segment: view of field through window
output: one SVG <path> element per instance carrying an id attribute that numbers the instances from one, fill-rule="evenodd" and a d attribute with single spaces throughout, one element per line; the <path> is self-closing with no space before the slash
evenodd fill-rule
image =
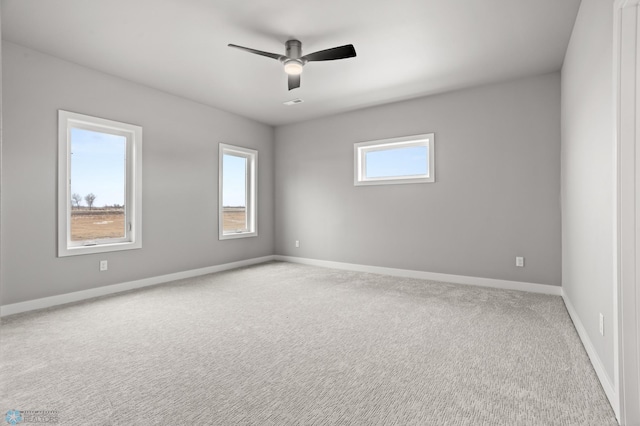
<path id="1" fill-rule="evenodd" d="M 70 161 L 70 189 L 71 196 L 70 227 L 71 241 L 86 241 L 111 238 L 125 238 L 125 229 L 126 168 L 126 137 L 112 134 L 77 128 L 72 128 L 70 135 L 71 156 Z"/>
<path id="2" fill-rule="evenodd" d="M 248 160 L 244 157 L 227 154 L 223 154 L 223 161 L 222 197 L 223 201 L 223 232 L 246 232 L 248 229 L 247 216 L 247 174 Z"/>
<path id="3" fill-rule="evenodd" d="M 428 174 L 428 151 L 426 146 L 410 146 L 377 150 L 373 150 L 366 153 L 366 178 L 396 177 L 403 176 L 415 176 Z"/>

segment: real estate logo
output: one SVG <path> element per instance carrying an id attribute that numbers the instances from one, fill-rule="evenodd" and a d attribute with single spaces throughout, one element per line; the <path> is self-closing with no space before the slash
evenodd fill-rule
<path id="1" fill-rule="evenodd" d="M 7 423 L 11 425 L 15 425 L 22 422 L 23 419 L 20 411 L 13 409 L 15 410 L 9 410 L 6 414 L 5 419 Z"/>
<path id="2" fill-rule="evenodd" d="M 59 423 L 59 415 L 57 411 L 45 410 L 17 410 L 13 409 L 6 412 L 5 419 L 9 425 L 14 425 L 30 423 Z"/>

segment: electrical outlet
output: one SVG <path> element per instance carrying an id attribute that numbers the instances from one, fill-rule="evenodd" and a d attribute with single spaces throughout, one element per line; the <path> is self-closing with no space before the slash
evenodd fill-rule
<path id="1" fill-rule="evenodd" d="M 600 313 L 599 316 L 599 331 L 602 336 L 604 336 L 604 317 L 602 313 Z"/>
<path id="2" fill-rule="evenodd" d="M 99 270 L 102 271 L 107 271 L 108 269 L 108 261 L 106 260 L 101 260 Z"/>
<path id="3" fill-rule="evenodd" d="M 300 243 L 299 240 L 296 240 L 295 243 L 295 247 L 298 248 L 300 247 Z"/>
<path id="4" fill-rule="evenodd" d="M 519 267 L 524 267 L 524 257 L 516 257 L 516 266 Z"/>

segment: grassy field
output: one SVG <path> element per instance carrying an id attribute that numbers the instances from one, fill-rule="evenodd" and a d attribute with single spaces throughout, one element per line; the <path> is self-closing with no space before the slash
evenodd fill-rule
<path id="1" fill-rule="evenodd" d="M 85 209 L 79 210 L 72 210 L 71 219 L 71 237 L 72 241 L 79 241 L 92 240 L 106 238 L 115 238 L 124 237 L 125 231 L 125 216 L 123 210 L 109 209 L 95 209 L 90 211 Z M 225 231 L 234 231 L 246 228 L 246 213 L 244 208 L 225 208 L 223 212 L 223 227 Z"/>
<path id="2" fill-rule="evenodd" d="M 120 238 L 125 236 L 125 216 L 123 210 L 109 209 L 111 210 L 101 209 L 93 210 L 73 210 L 71 216 L 71 241 L 78 241 L 91 240 L 105 238 Z"/>
<path id="3" fill-rule="evenodd" d="M 242 230 L 246 229 L 246 210 L 243 208 L 223 208 L 223 231 L 231 231 Z"/>

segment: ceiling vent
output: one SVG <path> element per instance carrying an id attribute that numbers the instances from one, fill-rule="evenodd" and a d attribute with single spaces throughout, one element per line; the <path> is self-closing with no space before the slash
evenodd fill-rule
<path id="1" fill-rule="evenodd" d="M 290 106 L 292 105 L 299 104 L 305 102 L 301 99 L 297 98 L 298 99 L 295 99 L 284 102 L 284 105 Z"/>

